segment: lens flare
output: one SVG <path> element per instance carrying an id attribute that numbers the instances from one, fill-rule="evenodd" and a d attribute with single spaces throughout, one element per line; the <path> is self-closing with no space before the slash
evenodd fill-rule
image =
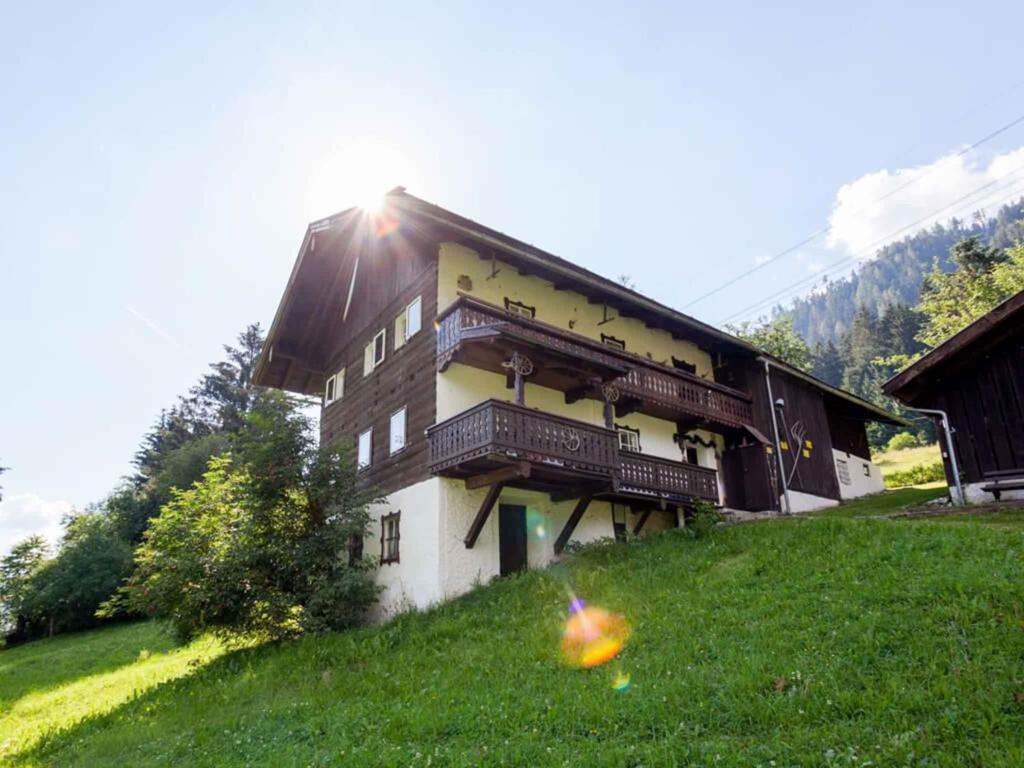
<path id="1" fill-rule="evenodd" d="M 630 687 L 630 675 L 621 671 L 618 671 L 613 679 L 612 685 L 612 689 L 620 693 L 624 693 L 628 691 Z"/>
<path id="2" fill-rule="evenodd" d="M 595 667 L 614 659 L 624 646 L 630 635 L 630 629 L 624 617 L 595 606 L 587 606 L 578 598 L 574 598 L 570 608 L 570 615 L 565 624 L 562 640 L 562 651 L 567 662 L 573 666 L 585 668 Z"/>
<path id="3" fill-rule="evenodd" d="M 532 507 L 527 509 L 526 522 L 528 533 L 533 536 L 538 540 L 543 540 L 547 538 L 547 529 L 545 517 L 538 511 Z"/>

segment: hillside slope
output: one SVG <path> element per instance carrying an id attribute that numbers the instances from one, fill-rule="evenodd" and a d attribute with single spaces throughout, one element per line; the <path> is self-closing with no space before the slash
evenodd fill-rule
<path id="1" fill-rule="evenodd" d="M 872 260 L 866 262 L 848 277 L 830 282 L 825 288 L 810 296 L 794 300 L 789 307 L 776 309 L 776 313 L 792 318 L 795 330 L 811 345 L 831 341 L 837 344 L 841 336 L 849 330 L 858 307 L 865 306 L 876 316 L 883 314 L 885 309 L 895 304 L 917 305 L 923 276 L 929 272 L 936 260 L 945 271 L 953 269 L 948 255 L 953 245 L 967 237 L 976 236 L 983 242 L 1006 248 L 1024 238 L 1024 199 L 1000 207 L 994 216 L 975 218 L 969 223 L 955 219 L 914 234 L 880 249 Z"/>
<path id="2" fill-rule="evenodd" d="M 803 766 L 840 765 L 1018 766 L 1024 762 L 1024 528 L 992 529 L 978 523 L 945 524 L 823 517 L 733 526 L 697 540 L 678 530 L 636 544 L 589 551 L 565 566 L 496 583 L 427 614 L 406 616 L 384 627 L 226 653 L 208 642 L 174 650 L 152 624 L 112 628 L 0 652 L 0 757 L 15 765 L 94 766 L 387 765 L 630 765 Z M 570 586 L 591 602 L 626 613 L 635 632 L 620 661 L 589 671 L 567 669 L 559 660 L 559 637 Z M 26 705 L 31 698 L 59 697 L 76 685 L 73 711 Z M 618 668 L 633 678 L 628 692 L 613 691 L 610 682 Z M 112 676 L 141 672 L 111 692 Z M 877 498 L 860 510 L 883 510 Z M 922 492 L 906 492 L 894 499 L 921 498 Z M 154 663 L 164 671 L 144 673 Z"/>

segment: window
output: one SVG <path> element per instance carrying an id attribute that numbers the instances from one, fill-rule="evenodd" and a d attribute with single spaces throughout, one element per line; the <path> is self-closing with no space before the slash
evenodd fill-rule
<path id="1" fill-rule="evenodd" d="M 613 336 L 602 333 L 601 338 L 603 344 L 608 347 L 624 351 L 626 350 L 626 342 Z"/>
<path id="2" fill-rule="evenodd" d="M 640 433 L 639 429 L 634 429 L 620 425 L 616 425 L 616 429 L 618 436 L 620 450 L 631 452 L 640 452 L 640 443 L 639 439 Z"/>
<path id="3" fill-rule="evenodd" d="M 400 544 L 400 511 L 381 517 L 381 564 L 399 562 Z"/>
<path id="4" fill-rule="evenodd" d="M 852 481 L 850 476 L 848 464 L 845 460 L 837 459 L 837 472 L 840 482 L 844 485 L 850 485 Z"/>
<path id="5" fill-rule="evenodd" d="M 372 460 L 372 427 L 359 434 L 358 441 L 357 462 L 357 466 L 360 471 L 371 466 Z"/>
<path id="6" fill-rule="evenodd" d="M 526 305 L 520 302 L 511 300 L 505 296 L 504 301 L 505 309 L 512 314 L 514 314 L 531 319 L 535 318 L 536 314 L 536 307 Z"/>
<path id="7" fill-rule="evenodd" d="M 422 329 L 422 302 L 421 297 L 417 296 L 398 316 L 395 321 L 395 349 L 399 349 L 417 333 Z"/>
<path id="8" fill-rule="evenodd" d="M 392 415 L 390 419 L 390 455 L 394 455 L 404 449 L 406 445 L 406 408 L 404 407 Z"/>
<path id="9" fill-rule="evenodd" d="M 365 346 L 364 353 L 364 376 L 370 375 L 376 367 L 382 364 L 385 358 L 386 340 L 386 329 L 381 329 L 374 337 L 372 341 Z"/>
<path id="10" fill-rule="evenodd" d="M 344 379 L 345 369 L 343 368 L 336 374 L 328 378 L 325 386 L 324 405 L 329 405 L 334 402 L 342 399 L 344 392 Z"/>
<path id="11" fill-rule="evenodd" d="M 870 465 L 867 463 L 863 463 L 862 468 L 864 476 L 869 477 L 871 476 Z"/>
<path id="12" fill-rule="evenodd" d="M 688 446 L 684 448 L 684 453 L 685 459 L 689 464 L 699 465 L 698 455 L 697 448 L 692 446 Z"/>

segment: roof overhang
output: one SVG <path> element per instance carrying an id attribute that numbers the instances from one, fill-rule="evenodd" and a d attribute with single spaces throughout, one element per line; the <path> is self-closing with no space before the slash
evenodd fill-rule
<path id="1" fill-rule="evenodd" d="M 911 405 L 915 403 L 917 396 L 927 389 L 929 383 L 946 373 L 963 367 L 1014 333 L 1020 333 L 1024 317 L 1024 290 L 1008 299 L 882 384 L 882 390 L 887 394 Z"/>

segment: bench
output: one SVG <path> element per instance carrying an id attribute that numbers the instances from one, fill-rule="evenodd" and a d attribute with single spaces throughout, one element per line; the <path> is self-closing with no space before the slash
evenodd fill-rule
<path id="1" fill-rule="evenodd" d="M 1017 469 L 1015 470 L 1009 470 L 988 472 L 983 475 L 983 479 L 986 484 L 982 486 L 982 491 L 991 493 L 996 501 L 999 501 L 1003 491 L 1017 490 L 1024 490 L 1024 470 Z"/>

